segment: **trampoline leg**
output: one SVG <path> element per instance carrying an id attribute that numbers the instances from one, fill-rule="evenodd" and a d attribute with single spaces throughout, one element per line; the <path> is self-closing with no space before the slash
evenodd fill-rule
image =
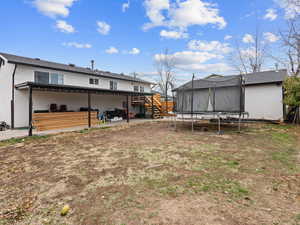
<path id="1" fill-rule="evenodd" d="M 194 120 L 192 115 L 192 132 L 194 132 Z"/>
<path id="2" fill-rule="evenodd" d="M 238 132 L 241 132 L 241 115 L 239 115 L 239 119 L 238 128 Z"/>
<path id="3" fill-rule="evenodd" d="M 220 116 L 218 116 L 218 133 L 220 136 L 221 132 L 221 123 Z"/>

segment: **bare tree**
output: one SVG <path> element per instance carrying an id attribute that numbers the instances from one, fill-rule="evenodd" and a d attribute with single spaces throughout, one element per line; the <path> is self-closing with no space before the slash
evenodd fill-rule
<path id="1" fill-rule="evenodd" d="M 241 74 L 245 74 L 253 72 L 260 72 L 267 59 L 266 53 L 267 49 L 267 42 L 263 41 L 262 35 L 259 31 L 257 27 L 254 35 L 252 35 L 253 39 L 246 48 L 241 48 L 241 44 L 237 39 L 236 41 L 234 50 L 230 56 L 229 59 L 234 68 Z"/>
<path id="2" fill-rule="evenodd" d="M 280 30 L 279 33 L 281 38 L 282 46 L 283 47 L 282 52 L 279 56 L 275 57 L 274 58 L 281 64 L 288 69 L 288 70 L 292 76 L 300 76 L 300 13 L 295 11 L 295 12 L 294 16 L 287 21 L 287 25 L 285 29 Z M 291 7 L 294 9 L 297 7 L 300 7 L 300 0 L 286 0 L 285 5 Z"/>
<path id="3" fill-rule="evenodd" d="M 158 82 L 158 88 L 159 88 L 161 92 L 165 94 L 167 99 L 168 92 L 171 90 L 175 83 L 175 71 L 174 73 L 175 68 L 175 64 L 174 57 L 169 53 L 168 49 L 165 49 L 163 53 L 159 55 L 155 58 L 155 65 L 158 75 L 158 79 L 157 84 Z"/>
<path id="4" fill-rule="evenodd" d="M 293 76 L 299 76 L 300 74 L 300 40 L 299 21 L 293 19 L 288 22 L 288 28 L 286 32 L 280 32 L 281 38 L 284 46 L 286 50 L 287 61 L 289 70 Z"/>

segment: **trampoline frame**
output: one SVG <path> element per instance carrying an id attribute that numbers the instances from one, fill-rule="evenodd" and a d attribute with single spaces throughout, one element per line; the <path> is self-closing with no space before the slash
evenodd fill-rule
<path id="1" fill-rule="evenodd" d="M 197 115 L 217 117 L 218 121 L 218 134 L 221 134 L 221 121 L 222 117 L 227 116 L 225 117 L 234 116 L 238 116 L 238 132 L 242 131 L 241 130 L 241 119 L 245 117 L 246 115 L 249 119 L 249 113 L 245 111 L 245 81 L 244 77 L 240 74 L 240 110 L 238 111 L 216 111 L 215 108 L 215 95 L 216 91 L 215 91 L 217 87 L 213 87 L 213 105 L 212 103 L 213 110 L 211 111 L 194 111 L 194 91 L 200 89 L 206 89 L 204 88 L 194 88 L 194 81 L 195 77 L 193 73 L 192 82 L 192 86 L 193 87 L 185 89 L 179 91 L 183 92 L 188 91 L 192 91 L 191 100 L 191 111 L 183 111 L 183 104 L 184 98 L 182 97 L 181 111 L 179 112 L 178 113 L 177 106 L 177 97 L 176 95 L 176 101 L 175 99 L 176 105 L 174 105 L 175 121 L 175 129 L 177 129 L 177 120 L 178 114 L 182 116 L 181 120 L 191 120 L 191 125 L 192 133 L 194 130 L 194 122 L 198 120 L 204 120 L 202 119 L 197 118 Z M 188 118 L 184 118 L 183 115 L 189 115 L 192 117 Z M 223 86 L 226 87 L 238 87 L 236 86 Z M 215 81 L 216 84 L 219 81 Z M 172 92 L 178 92 L 176 90 Z M 196 115 L 196 118 L 194 118 L 194 115 Z"/>

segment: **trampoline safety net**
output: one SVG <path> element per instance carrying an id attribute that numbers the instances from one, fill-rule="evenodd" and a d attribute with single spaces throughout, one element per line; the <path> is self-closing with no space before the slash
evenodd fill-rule
<path id="1" fill-rule="evenodd" d="M 217 79 L 210 80 L 208 79 L 201 79 L 192 81 L 188 83 L 180 88 L 176 90 L 176 111 L 179 113 L 194 113 L 217 112 L 244 112 L 244 94 L 243 81 L 242 76 L 237 76 L 233 78 L 220 77 Z"/>

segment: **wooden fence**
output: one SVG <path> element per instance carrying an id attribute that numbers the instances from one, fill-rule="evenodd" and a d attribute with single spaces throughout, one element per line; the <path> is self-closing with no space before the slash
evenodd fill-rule
<path id="1" fill-rule="evenodd" d="M 57 112 L 53 113 L 34 113 L 33 116 L 33 125 L 38 131 L 42 131 L 56 129 L 60 129 L 78 126 L 81 126 L 88 125 L 88 112 Z M 91 112 L 91 125 L 95 125 L 99 122 L 97 118 L 97 112 Z"/>

